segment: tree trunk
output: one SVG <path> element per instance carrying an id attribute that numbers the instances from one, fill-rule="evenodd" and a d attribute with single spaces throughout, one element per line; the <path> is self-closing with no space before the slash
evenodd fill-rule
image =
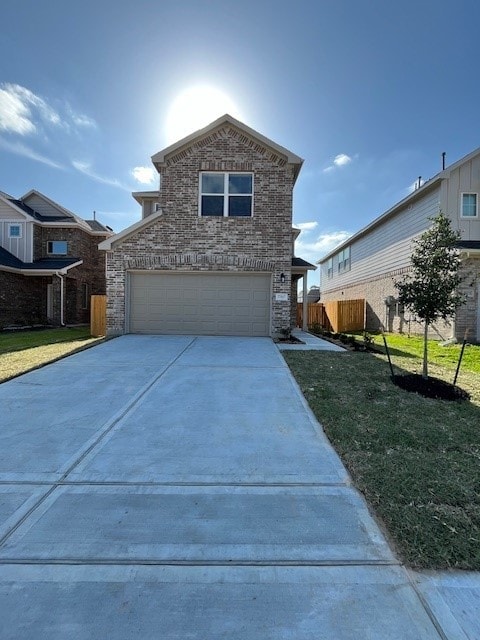
<path id="1" fill-rule="evenodd" d="M 428 333 L 429 323 L 425 320 L 424 333 L 424 343 L 423 360 L 423 364 L 422 377 L 427 380 L 428 377 L 428 341 L 427 343 L 428 337 Z"/>

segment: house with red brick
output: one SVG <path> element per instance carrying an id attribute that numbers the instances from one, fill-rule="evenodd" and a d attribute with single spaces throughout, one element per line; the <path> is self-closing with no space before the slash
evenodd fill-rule
<path id="1" fill-rule="evenodd" d="M 89 322 L 90 295 L 105 293 L 105 254 L 98 250 L 98 243 L 112 234 L 112 230 L 95 220 L 84 220 L 36 190 L 32 190 L 18 199 L 0 191 L 0 328 L 22 326 L 80 324 Z"/>
<path id="2" fill-rule="evenodd" d="M 159 175 L 159 190 L 132 194 L 142 208 L 142 218 L 130 227 L 100 243 L 99 247 L 106 251 L 107 295 L 107 331 L 109 335 L 132 333 L 268 336 L 275 337 L 295 324 L 298 280 L 303 278 L 306 291 L 306 273 L 316 267 L 294 255 L 294 241 L 300 231 L 292 228 L 292 192 L 303 162 L 300 157 L 226 114 L 209 125 L 154 155 L 151 160 Z"/>

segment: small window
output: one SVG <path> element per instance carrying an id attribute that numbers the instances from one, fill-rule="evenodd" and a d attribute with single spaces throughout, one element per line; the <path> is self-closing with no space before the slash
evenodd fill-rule
<path id="1" fill-rule="evenodd" d="M 253 190 L 253 175 L 249 173 L 202 173 L 200 176 L 200 216 L 207 216 L 232 217 L 252 217 Z"/>
<path id="2" fill-rule="evenodd" d="M 88 309 L 89 307 L 89 288 L 87 283 L 82 283 L 81 288 L 81 308 L 84 309 Z"/>
<path id="3" fill-rule="evenodd" d="M 8 230 L 8 237 L 11 238 L 21 238 L 22 236 L 22 229 L 20 224 L 10 224 Z"/>
<path id="4" fill-rule="evenodd" d="M 333 258 L 330 258 L 327 263 L 327 276 L 329 279 L 333 277 Z"/>
<path id="5" fill-rule="evenodd" d="M 350 270 L 350 247 L 347 247 L 338 253 L 338 271 L 339 273 Z"/>
<path id="6" fill-rule="evenodd" d="M 51 255 L 66 255 L 68 250 L 68 243 L 65 241 L 47 241 L 47 253 Z"/>
<path id="7" fill-rule="evenodd" d="M 477 209 L 477 193 L 463 193 L 461 201 L 461 216 L 467 218 L 475 218 L 478 216 Z"/>

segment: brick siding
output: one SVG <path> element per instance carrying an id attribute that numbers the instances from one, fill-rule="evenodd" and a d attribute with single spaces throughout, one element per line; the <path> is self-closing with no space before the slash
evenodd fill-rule
<path id="1" fill-rule="evenodd" d="M 0 329 L 10 326 L 28 326 L 47 323 L 46 311 L 47 307 L 47 283 L 52 279 L 47 277 L 29 277 L 10 272 L 0 271 Z"/>
<path id="2" fill-rule="evenodd" d="M 362 298 L 366 299 L 366 316 L 365 327 L 367 331 L 378 331 L 383 327 L 390 332 L 399 332 L 417 334 L 423 334 L 423 323 L 419 322 L 407 311 L 400 315 L 397 305 L 393 304 L 387 307 L 385 301 L 388 296 L 399 297 L 393 282 L 401 278 L 400 272 L 396 271 L 379 277 L 368 279 L 353 285 L 341 287 L 321 294 L 321 302 Z M 469 329 L 469 341 L 475 341 L 477 332 L 476 324 L 479 306 L 477 282 L 480 282 L 480 259 L 470 259 L 463 262 L 461 274 L 464 279 L 459 289 L 466 297 L 466 303 L 457 310 L 455 322 L 447 323 L 439 320 L 431 329 L 429 335 L 435 339 L 446 340 L 454 334 L 457 340 L 462 340 L 466 329 Z"/>
<path id="3" fill-rule="evenodd" d="M 292 223 L 292 194 L 294 179 L 293 167 L 287 164 L 285 159 L 273 153 L 230 125 L 226 125 L 188 147 L 167 158 L 161 170 L 161 185 L 160 202 L 164 213 L 150 225 L 143 228 L 117 245 L 107 256 L 107 330 L 110 335 L 123 333 L 125 329 L 126 276 L 128 269 L 192 271 L 266 272 L 272 274 L 273 289 L 272 310 L 272 334 L 276 335 L 284 328 L 291 326 L 291 301 L 279 302 L 275 300 L 275 293 L 291 293 Z M 199 171 L 251 171 L 254 175 L 253 217 L 199 217 Z M 287 276 L 284 283 L 280 283 L 281 272 Z"/>
<path id="4" fill-rule="evenodd" d="M 98 249 L 98 244 L 107 236 L 93 236 L 78 228 L 58 228 L 35 225 L 34 232 L 34 260 L 45 258 L 56 258 L 47 252 L 47 242 L 52 241 L 66 241 L 68 253 L 66 257 L 83 260 L 83 264 L 69 270 L 65 280 L 64 303 L 64 323 L 69 324 L 88 323 L 90 318 L 90 310 L 82 308 L 82 285 L 87 283 L 89 295 L 101 295 L 106 293 L 105 263 L 105 254 Z M 60 282 L 58 277 L 52 278 L 55 314 L 53 320 L 56 324 L 60 323 Z"/>

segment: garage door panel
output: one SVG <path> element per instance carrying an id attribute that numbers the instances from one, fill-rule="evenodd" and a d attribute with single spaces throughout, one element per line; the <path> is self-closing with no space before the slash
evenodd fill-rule
<path id="1" fill-rule="evenodd" d="M 130 273 L 129 310 L 130 314 L 129 331 L 137 333 L 157 333 L 223 335 L 270 335 L 270 292 L 271 278 L 270 274 L 185 274 L 171 273 Z"/>

